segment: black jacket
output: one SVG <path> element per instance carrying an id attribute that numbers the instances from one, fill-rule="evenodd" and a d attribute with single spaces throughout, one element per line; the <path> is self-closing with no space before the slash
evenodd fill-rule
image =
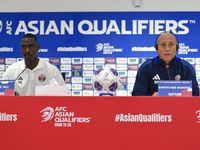
<path id="1" fill-rule="evenodd" d="M 196 74 L 194 69 L 192 65 L 186 61 L 177 57 L 174 58 L 168 66 L 167 66 L 163 60 L 159 59 L 158 55 L 157 57 L 150 59 L 146 60 L 140 67 L 138 70 L 134 87 L 132 92 L 132 96 L 139 96 L 152 95 L 156 92 L 158 92 L 158 80 L 175 80 L 175 78 L 179 78 L 180 76 L 180 80 L 192 80 L 192 95 L 195 96 L 199 96 L 199 89 L 198 84 L 196 78 Z"/>

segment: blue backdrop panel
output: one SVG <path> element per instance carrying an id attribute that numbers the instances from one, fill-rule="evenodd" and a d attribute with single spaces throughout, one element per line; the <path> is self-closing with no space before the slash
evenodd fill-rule
<path id="1" fill-rule="evenodd" d="M 200 45 L 199 38 L 200 40 L 200 24 L 199 20 L 200 12 L 55 12 L 51 13 L 0 13 L 0 58 L 22 58 L 20 46 L 21 37 L 28 32 L 35 34 L 38 38 L 39 43 L 41 46 L 41 50 L 38 57 L 45 58 L 94 58 L 98 57 L 105 58 L 118 58 L 122 57 L 127 59 L 133 57 L 138 59 L 137 65 L 143 62 L 146 58 L 155 57 L 157 53 L 154 48 L 155 40 L 159 33 L 167 30 L 175 33 L 179 40 L 180 48 L 176 55 L 180 57 L 185 58 L 195 66 L 195 59 L 200 57 L 199 49 Z M 125 74 L 125 77 L 129 78 L 129 73 L 125 72 L 121 72 Z M 69 72 L 71 78 L 73 76 L 74 72 Z M 61 62 L 55 64 L 60 68 Z M 82 75 L 83 69 L 77 71 Z M 115 62 L 116 66 L 119 62 Z M 127 79 L 127 84 L 130 82 Z M 124 71 L 128 71 L 128 67 L 127 70 L 121 70 Z M 95 64 L 93 63 L 95 69 Z"/>

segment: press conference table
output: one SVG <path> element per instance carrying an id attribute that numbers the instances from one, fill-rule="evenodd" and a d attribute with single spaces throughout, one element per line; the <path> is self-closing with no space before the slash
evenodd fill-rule
<path id="1" fill-rule="evenodd" d="M 74 97 L 69 96 L 65 97 L 35 96 L 1 96 L 0 105 L 0 149 L 3 150 L 74 150 L 158 150 L 200 150 L 200 125 L 199 121 L 200 97 L 113 97 Z"/>

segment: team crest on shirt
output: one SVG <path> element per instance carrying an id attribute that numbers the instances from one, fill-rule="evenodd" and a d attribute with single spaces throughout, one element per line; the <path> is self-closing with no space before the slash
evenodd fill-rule
<path id="1" fill-rule="evenodd" d="M 44 82 L 46 80 L 46 76 L 42 74 L 38 77 L 38 78 L 40 82 Z"/>
<path id="2" fill-rule="evenodd" d="M 175 78 L 175 80 L 179 81 L 180 79 L 181 81 L 181 76 L 180 75 L 176 75 Z"/>

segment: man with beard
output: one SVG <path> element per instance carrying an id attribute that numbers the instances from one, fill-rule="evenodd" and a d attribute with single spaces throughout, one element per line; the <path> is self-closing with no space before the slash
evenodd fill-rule
<path id="1" fill-rule="evenodd" d="M 32 34 L 28 33 L 22 37 L 21 42 L 21 51 L 24 58 L 24 60 L 15 63 L 8 67 L 3 77 L 4 80 L 15 80 L 15 91 L 20 95 L 35 95 L 35 86 L 44 86 L 48 84 L 48 80 L 54 79 L 58 82 L 59 86 L 66 86 L 66 85 L 60 72 L 57 67 L 43 60 L 38 57 L 38 52 L 40 48 L 40 45 L 38 45 L 38 41 L 36 36 Z"/>

